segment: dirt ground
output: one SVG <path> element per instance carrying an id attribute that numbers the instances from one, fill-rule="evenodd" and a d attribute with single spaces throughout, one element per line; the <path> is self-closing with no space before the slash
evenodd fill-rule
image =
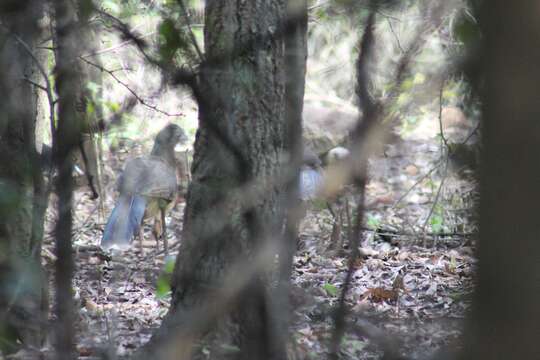
<path id="1" fill-rule="evenodd" d="M 429 354 L 446 345 L 458 345 L 464 319 L 470 303 L 475 266 L 474 249 L 474 222 L 471 216 L 474 201 L 473 182 L 435 165 L 440 159 L 440 145 L 434 140 L 408 139 L 399 141 L 387 147 L 385 153 L 370 162 L 370 181 L 368 186 L 366 228 L 362 244 L 363 258 L 356 261 L 352 287 L 347 298 L 351 311 L 347 318 L 352 325 L 345 337 L 341 354 L 344 359 L 376 359 L 381 357 L 381 348 L 368 338 L 366 324 L 380 330 L 404 355 L 417 358 Z M 137 246 L 122 254 L 105 254 L 98 247 L 106 219 L 114 203 L 114 178 L 120 173 L 124 160 L 146 151 L 140 146 L 129 145 L 112 153 L 105 154 L 105 195 L 101 203 L 90 200 L 88 188 L 80 187 L 75 194 L 75 218 L 73 235 L 76 267 L 74 283 L 78 314 L 78 350 L 80 359 L 94 358 L 106 352 L 127 356 L 147 341 L 167 311 L 171 296 L 157 297 L 156 285 L 164 270 L 164 255 L 152 239 L 149 225 L 145 226 L 144 255 Z M 294 261 L 292 303 L 295 307 L 291 332 L 290 354 L 292 359 L 320 359 L 326 354 L 332 330 L 331 308 L 336 304 L 346 274 L 348 248 L 346 203 L 351 209 L 354 205 L 351 195 L 344 195 L 331 205 L 335 214 L 341 213 L 343 221 L 336 221 L 324 203 L 317 201 L 311 203 L 301 228 L 298 251 Z M 184 203 L 180 202 L 168 217 L 171 254 L 175 255 L 180 238 Z M 44 261 L 52 282 L 54 210 L 49 210 L 47 218 L 47 233 L 43 251 Z M 334 245 L 343 238 L 343 247 Z"/>

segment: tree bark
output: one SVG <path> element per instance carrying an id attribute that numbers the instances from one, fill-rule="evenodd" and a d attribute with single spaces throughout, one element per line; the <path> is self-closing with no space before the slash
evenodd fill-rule
<path id="1" fill-rule="evenodd" d="M 540 225 L 538 207 L 540 203 L 540 168 L 537 157 L 540 146 L 540 109 L 537 96 L 540 92 L 540 72 L 538 66 L 540 59 L 540 49 L 537 44 L 540 33 L 540 25 L 536 19 L 537 3 L 529 1 L 518 1 L 510 3 L 502 1 L 485 2 L 480 18 L 483 40 L 482 64 L 483 82 L 477 84 L 481 90 L 483 108 L 482 121 L 483 149 L 481 167 L 480 236 L 478 281 L 472 314 L 465 337 L 467 345 L 459 358 L 466 359 L 540 359 L 540 254 Z"/>
<path id="2" fill-rule="evenodd" d="M 53 155 L 58 174 L 56 184 L 56 190 L 58 197 L 58 218 L 55 228 L 55 247 L 57 258 L 55 265 L 56 304 L 55 345 L 57 359 L 73 359 L 75 350 L 74 324 L 75 314 L 72 287 L 72 283 L 74 268 L 71 239 L 72 225 L 73 179 L 72 175 L 73 163 L 73 152 L 80 143 L 80 133 L 81 125 L 77 111 L 81 83 L 77 72 L 78 44 L 76 15 L 74 6 L 69 0 L 55 0 L 53 4 L 54 8 L 55 24 L 56 56 L 55 83 L 58 96 L 58 125 L 53 140 Z"/>
<path id="3" fill-rule="evenodd" d="M 35 144 L 35 130 L 37 111 L 37 88 L 30 84 L 44 82 L 38 71 L 38 60 L 32 52 L 40 34 L 38 22 L 44 14 L 40 1 L 27 0 L 18 2 L 4 8 L 0 4 L 0 92 L 2 99 L 0 106 L 0 215 L 0 353 L 9 353 L 16 350 L 20 343 L 26 346 L 40 347 L 44 338 L 44 330 L 47 319 L 47 284 L 40 260 L 44 216 L 42 195 L 44 191 L 43 179 Z"/>
<path id="4" fill-rule="evenodd" d="M 286 216 L 285 229 L 279 253 L 279 280 L 275 295 L 275 307 L 273 311 L 275 322 L 271 336 L 277 353 L 281 349 L 285 349 L 289 338 L 288 326 L 291 313 L 289 301 L 291 274 L 292 276 L 293 257 L 296 251 L 298 234 L 298 227 L 305 210 L 300 198 L 299 189 L 299 176 L 304 152 L 302 139 L 303 103 L 304 94 L 307 56 L 307 0 L 289 0 L 287 4 L 285 30 L 285 114 L 284 143 L 285 153 L 289 158 L 285 173 L 285 194 L 284 209 Z M 285 353 L 280 358 L 287 358 Z"/>
<path id="5" fill-rule="evenodd" d="M 271 237 L 283 229 L 283 218 L 279 203 L 280 193 L 280 161 L 283 149 L 284 83 L 283 68 L 284 46 L 282 35 L 278 33 L 283 19 L 284 5 L 282 1 L 245 1 L 220 0 L 206 2 L 205 31 L 205 45 L 206 61 L 202 64 L 199 79 L 199 124 L 192 167 L 192 181 L 188 191 L 182 243 L 176 263 L 173 280 L 173 300 L 163 327 L 176 333 L 176 347 L 162 347 L 162 355 L 172 350 L 178 357 L 178 348 L 182 343 L 185 358 L 191 357 L 190 350 L 203 336 L 212 357 L 229 356 L 240 359 L 266 359 L 279 357 L 284 351 L 275 352 L 269 340 L 268 266 L 273 264 L 277 239 Z M 269 245 L 274 245 L 274 249 L 262 254 L 261 249 L 268 249 Z"/>

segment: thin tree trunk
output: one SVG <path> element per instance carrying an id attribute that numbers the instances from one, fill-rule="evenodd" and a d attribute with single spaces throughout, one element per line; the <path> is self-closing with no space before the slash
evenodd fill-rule
<path id="1" fill-rule="evenodd" d="M 67 0 L 54 0 L 56 52 L 56 88 L 58 96 L 58 123 L 56 136 L 52 137 L 57 141 L 53 144 L 54 158 L 58 173 L 56 184 L 56 189 L 58 196 L 58 219 L 55 230 L 56 236 L 56 250 L 57 260 L 55 266 L 56 284 L 56 300 L 55 309 L 56 313 L 55 344 L 58 359 L 73 359 L 75 347 L 74 332 L 74 307 L 72 291 L 72 281 L 74 269 L 71 240 L 72 222 L 72 204 L 73 182 L 72 173 L 73 165 L 72 154 L 79 144 L 80 134 L 76 111 L 78 90 L 80 85 L 77 74 L 77 35 L 75 10 L 72 3 Z"/>
<path id="2" fill-rule="evenodd" d="M 0 104 L 0 221 L 0 334 L 1 339 L 0 352 L 5 354 L 16 350 L 19 345 L 40 347 L 44 338 L 44 330 L 47 318 L 47 284 L 40 260 L 40 253 L 43 231 L 44 211 L 41 211 L 43 186 L 43 179 L 35 145 L 35 125 L 37 113 L 37 88 L 30 83 L 43 83 L 38 70 L 38 59 L 33 52 L 40 34 L 37 22 L 44 15 L 41 3 L 37 1 L 20 1 L 11 13 L 0 13 L 0 93 L 2 97 Z"/>
<path id="3" fill-rule="evenodd" d="M 540 166 L 537 155 L 540 148 L 540 110 L 538 99 L 540 92 L 540 48 L 537 43 L 540 36 L 540 24 L 537 20 L 538 3 L 530 1 L 518 1 L 510 3 L 503 1 L 486 1 L 480 19 L 483 35 L 483 68 L 484 82 L 480 84 L 483 108 L 483 159 L 481 167 L 480 236 L 478 281 L 472 314 L 466 335 L 467 345 L 460 358 L 465 359 L 540 359 L 540 226 L 538 206 L 540 202 Z"/>
<path id="4" fill-rule="evenodd" d="M 276 323 L 272 337 L 275 341 L 274 348 L 285 350 L 289 335 L 288 326 L 291 313 L 289 298 L 293 259 L 296 249 L 298 233 L 298 227 L 303 213 L 298 186 L 300 169 L 303 157 L 302 130 L 302 118 L 305 83 L 307 52 L 307 0 L 288 0 L 287 5 L 285 32 L 285 132 L 284 136 L 286 153 L 290 157 L 289 165 L 285 173 L 286 181 L 285 199 L 284 203 L 286 214 L 286 224 L 279 255 L 280 267 L 279 281 L 275 297 L 275 308 L 273 312 L 276 318 Z M 286 354 L 281 354 L 280 358 L 287 359 Z"/>

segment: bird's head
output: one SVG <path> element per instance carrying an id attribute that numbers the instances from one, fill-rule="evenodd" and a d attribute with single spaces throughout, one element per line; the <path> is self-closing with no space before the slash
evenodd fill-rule
<path id="1" fill-rule="evenodd" d="M 335 164 L 341 161 L 348 159 L 350 155 L 350 151 L 346 148 L 339 146 L 333 148 L 327 152 L 324 156 L 324 164 L 327 165 Z"/>
<path id="2" fill-rule="evenodd" d="M 304 146 L 303 153 L 302 164 L 304 167 L 308 167 L 316 169 L 321 167 L 321 162 L 319 158 L 312 149 L 306 146 Z"/>
<path id="3" fill-rule="evenodd" d="M 161 145 L 169 145 L 173 147 L 179 144 L 183 144 L 189 139 L 181 127 L 175 124 L 169 124 L 160 131 L 156 137 L 155 142 Z"/>

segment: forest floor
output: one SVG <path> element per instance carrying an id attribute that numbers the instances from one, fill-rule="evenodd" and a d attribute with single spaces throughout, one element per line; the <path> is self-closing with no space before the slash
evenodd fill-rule
<path id="1" fill-rule="evenodd" d="M 403 356 L 421 358 L 448 344 L 458 345 L 465 317 L 470 304 L 475 271 L 473 204 L 473 182 L 441 168 L 433 168 L 440 159 L 440 146 L 435 140 L 427 141 L 412 138 L 389 145 L 385 153 L 370 162 L 370 179 L 367 196 L 366 228 L 361 246 L 364 256 L 356 260 L 352 284 L 346 300 L 351 312 L 346 316 L 350 324 L 341 348 L 342 359 L 381 359 L 381 333 Z M 144 255 L 140 253 L 138 245 L 120 255 L 102 253 L 98 246 L 106 219 L 114 202 L 114 174 L 119 174 L 126 159 L 145 152 L 141 146 L 130 145 L 112 154 L 106 155 L 103 206 L 89 199 L 89 191 L 83 187 L 76 190 L 73 239 L 76 270 L 74 282 L 78 315 L 77 330 L 79 359 L 95 358 L 106 352 L 115 353 L 121 358 L 130 354 L 150 339 L 153 330 L 158 327 L 169 306 L 170 296 L 162 296 L 157 288 L 158 280 L 164 273 L 165 262 L 164 253 L 156 249 L 149 226 L 145 227 Z M 316 359 L 326 357 L 333 328 L 331 310 L 337 303 L 348 267 L 348 218 L 345 204 L 354 205 L 349 195 L 344 195 L 331 205 L 335 214 L 341 214 L 342 221 L 336 221 L 323 202 L 311 202 L 300 230 L 299 249 L 294 260 L 291 301 L 295 309 L 291 328 L 290 359 Z M 184 203 L 180 202 L 167 219 L 173 256 L 177 252 L 181 231 Z M 49 210 L 43 255 L 52 282 L 54 210 Z"/>

